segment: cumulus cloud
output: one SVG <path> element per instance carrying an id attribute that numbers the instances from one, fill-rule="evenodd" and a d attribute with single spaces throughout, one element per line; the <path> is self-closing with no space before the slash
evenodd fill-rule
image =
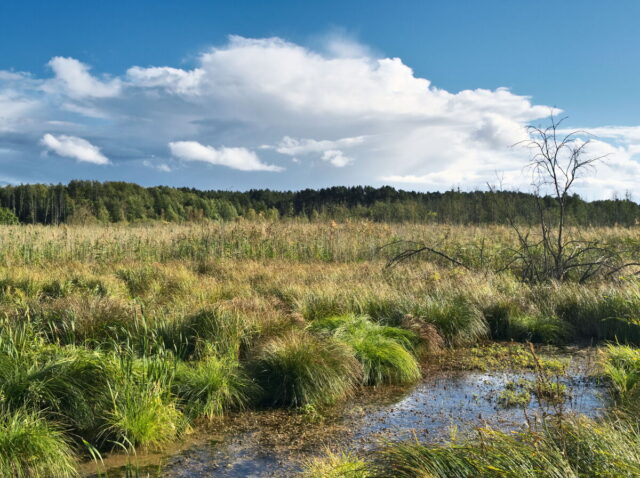
<path id="1" fill-rule="evenodd" d="M 131 66 L 123 76 L 98 75 L 79 59 L 56 57 L 49 62 L 53 77 L 39 78 L 27 73 L 0 71 L 0 146 L 16 151 L 14 158 L 31 157 L 47 134 L 61 145 L 46 147 L 62 155 L 64 138 L 98 137 L 114 165 L 137 164 L 142 172 L 129 168 L 133 182 L 171 169 L 170 183 L 207 188 L 230 187 L 223 173 L 214 177 L 198 173 L 206 163 L 252 172 L 231 185 L 237 188 L 261 187 L 300 188 L 342 183 L 379 185 L 385 184 L 424 189 L 481 188 L 501 175 L 505 187 L 528 189 L 531 178 L 523 168 L 529 158 L 526 150 L 511 147 L 526 137 L 525 124 L 545 118 L 553 109 L 504 88 L 448 91 L 415 74 L 400 58 L 380 56 L 344 35 L 330 35 L 314 49 L 276 38 L 255 39 L 232 36 L 226 43 L 205 50 L 188 69 L 173 65 Z M 640 126 L 613 127 L 590 128 L 602 144 L 592 143 L 592 148 L 611 148 L 609 159 L 598 170 L 598 179 L 579 182 L 580 192 L 590 197 L 610 196 L 612 188 L 628 188 L 631 174 L 637 174 L 640 145 Z M 72 179 L 72 169 L 55 176 L 55 180 Z M 280 175 L 260 174 L 282 170 L 284 158 L 290 166 Z M 171 168 L 170 155 L 181 160 L 181 168 Z M 93 162 L 106 161 L 98 149 Z M 102 175 L 116 174 L 117 168 L 109 168 Z M 145 158 L 158 158 L 146 167 Z"/>
<path id="2" fill-rule="evenodd" d="M 85 139 L 73 136 L 61 135 L 56 136 L 48 133 L 41 138 L 41 144 L 58 155 L 63 157 L 72 158 L 82 162 L 87 162 L 102 165 L 109 164 L 109 159 L 100 152 L 100 148 L 95 146 Z"/>
<path id="3" fill-rule="evenodd" d="M 169 143 L 169 147 L 173 156 L 186 161 L 198 161 L 224 166 L 242 171 L 269 171 L 276 172 L 284 170 L 281 167 L 262 163 L 254 152 L 242 147 L 236 148 L 232 148 L 222 147 L 217 149 L 211 146 L 204 145 L 194 141 L 178 141 Z"/>
<path id="4" fill-rule="evenodd" d="M 87 97 L 96 98 L 105 98 L 119 96 L 121 88 L 121 81 L 117 78 L 104 81 L 98 79 L 91 75 L 89 66 L 73 58 L 55 57 L 50 60 L 48 64 L 55 74 L 55 78 L 44 87 L 50 91 L 58 88 L 62 89 L 69 96 L 75 98 L 83 98 Z"/>

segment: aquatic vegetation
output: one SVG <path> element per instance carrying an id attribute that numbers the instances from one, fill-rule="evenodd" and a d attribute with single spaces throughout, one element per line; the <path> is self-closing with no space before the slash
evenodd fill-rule
<path id="1" fill-rule="evenodd" d="M 361 379 L 362 370 L 351 348 L 336 339 L 317 337 L 305 331 L 293 330 L 283 336 L 275 338 L 264 345 L 255 358 L 253 366 L 255 376 L 264 393 L 264 402 L 274 406 L 298 407 L 310 404 L 330 404 L 347 396 Z"/>
<path id="2" fill-rule="evenodd" d="M 78 475 L 75 469 L 77 458 L 62 430 L 46 419 L 39 413 L 17 409 L 10 412 L 4 411 L 0 412 L 0 476 L 4 477 L 27 478 L 70 478 Z"/>
<path id="3" fill-rule="evenodd" d="M 334 453 L 327 449 L 323 457 L 318 457 L 307 460 L 304 466 L 304 470 L 301 476 L 305 478 L 367 478 L 371 476 L 365 461 L 350 453 Z"/>
<path id="4" fill-rule="evenodd" d="M 407 442 L 391 445 L 377 454 L 371 467 L 373 476 L 385 477 L 389 476 L 409 478 L 430 477 L 438 478 L 461 477 L 514 477 L 575 478 L 591 476 L 638 476 L 640 469 L 639 435 L 633 427 L 621 423 L 599 422 L 584 418 L 575 418 L 548 424 L 541 433 L 525 432 L 515 435 L 484 429 L 476 440 L 439 446 L 424 445 L 417 442 Z"/>
<path id="5" fill-rule="evenodd" d="M 531 401 L 531 394 L 528 388 L 523 383 L 519 382 L 510 381 L 505 384 L 504 389 L 498 395 L 497 402 L 500 407 L 505 408 L 511 408 L 515 407 L 522 408 L 526 407 Z"/>
<path id="6" fill-rule="evenodd" d="M 373 322 L 365 316 L 357 316 L 347 315 L 330 317 L 313 322 L 310 329 L 318 331 L 328 331 L 336 338 L 345 343 L 354 350 L 356 358 L 362 364 L 363 372 L 363 383 L 370 385 L 378 385 L 386 383 L 404 384 L 413 382 L 420 378 L 420 369 L 417 361 L 412 352 L 419 338 L 411 331 L 394 327 L 380 325 Z"/>

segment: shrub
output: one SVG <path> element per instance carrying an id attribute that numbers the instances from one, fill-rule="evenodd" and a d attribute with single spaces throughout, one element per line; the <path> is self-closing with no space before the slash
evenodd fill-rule
<path id="1" fill-rule="evenodd" d="M 17 216 L 9 209 L 4 207 L 0 207 L 0 225 L 14 225 L 19 224 L 19 220 Z"/>
<path id="2" fill-rule="evenodd" d="M 331 338 L 318 338 L 304 331 L 293 330 L 283 336 L 273 339 L 263 346 L 253 365 L 255 374 L 264 392 L 265 402 L 271 405 L 290 407 L 300 407 L 308 404 L 315 405 L 331 404 L 347 396 L 361 377 L 361 369 L 351 349 L 343 343 Z"/>
<path id="3" fill-rule="evenodd" d="M 363 383 L 371 385 L 377 385 L 385 383 L 405 384 L 413 382 L 419 379 L 421 375 L 418 363 L 412 352 L 418 338 L 413 332 L 399 328 L 379 325 L 374 323 L 364 316 L 345 315 L 316 321 L 311 326 L 313 330 L 324 330 L 330 332 L 333 336 L 347 344 L 354 350 L 356 357 L 363 367 Z"/>
<path id="4" fill-rule="evenodd" d="M 47 421 L 38 413 L 18 409 L 11 412 L 0 412 L 0 476 L 10 478 L 64 478 L 77 476 L 75 469 L 76 458 L 69 444 L 65 439 L 61 431 Z"/>

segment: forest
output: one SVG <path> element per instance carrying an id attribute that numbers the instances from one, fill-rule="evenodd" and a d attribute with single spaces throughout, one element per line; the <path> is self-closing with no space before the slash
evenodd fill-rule
<path id="1" fill-rule="evenodd" d="M 471 191 L 421 192 L 398 190 L 388 186 L 377 188 L 366 186 L 347 187 L 339 186 L 321 189 L 307 189 L 296 191 L 251 190 L 243 192 L 214 190 L 202 191 L 196 189 L 159 186 L 146 188 L 132 183 L 87 181 L 74 180 L 65 185 L 30 184 L 0 187 L 0 222 L 32 224 L 79 224 L 156 221 L 176 222 L 209 220 L 262 219 L 272 220 L 283 217 L 323 220 L 365 219 L 377 222 L 404 222 L 473 225 L 490 224 L 507 224 L 510 220 L 522 223 L 535 223 L 538 219 L 536 196 L 528 193 L 503 191 Z M 567 220 L 576 226 L 634 226 L 640 220 L 640 205 L 628 197 L 588 202 L 574 194 L 567 198 Z M 552 197 L 543 197 L 544 207 L 553 207 L 555 203 Z"/>

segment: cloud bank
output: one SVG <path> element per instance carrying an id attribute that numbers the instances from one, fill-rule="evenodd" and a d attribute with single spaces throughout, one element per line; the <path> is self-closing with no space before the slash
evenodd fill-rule
<path id="1" fill-rule="evenodd" d="M 416 75 L 400 58 L 378 57 L 364 46 L 331 38 L 325 47 L 318 51 L 277 38 L 255 39 L 231 36 L 226 44 L 201 52 L 191 69 L 172 66 L 132 66 L 119 75 L 98 74 L 77 58 L 54 57 L 48 64 L 52 75 L 41 79 L 27 72 L 0 71 L 0 149 L 12 151 L 0 156 L 2 167 L 22 181 L 42 180 L 43 175 L 55 182 L 73 178 L 76 171 L 66 160 L 95 165 L 113 164 L 114 168 L 85 170 L 85 175 L 99 178 L 166 183 L 169 171 L 172 184 L 205 188 L 228 187 L 240 188 L 263 187 L 295 189 L 340 184 L 389 184 L 414 189 L 481 188 L 500 177 L 504 187 L 527 189 L 531 178 L 523 169 L 527 161 L 527 150 L 511 146 L 527 137 L 526 124 L 541 121 L 553 110 L 505 88 L 447 91 Z M 611 153 L 595 179 L 583 178 L 577 185 L 581 194 L 595 199 L 634 188 L 639 173 L 640 127 L 613 126 L 590 129 L 599 138 L 591 143 L 594 154 Z M 43 149 L 58 156 L 59 168 L 43 170 L 36 158 Z"/>

